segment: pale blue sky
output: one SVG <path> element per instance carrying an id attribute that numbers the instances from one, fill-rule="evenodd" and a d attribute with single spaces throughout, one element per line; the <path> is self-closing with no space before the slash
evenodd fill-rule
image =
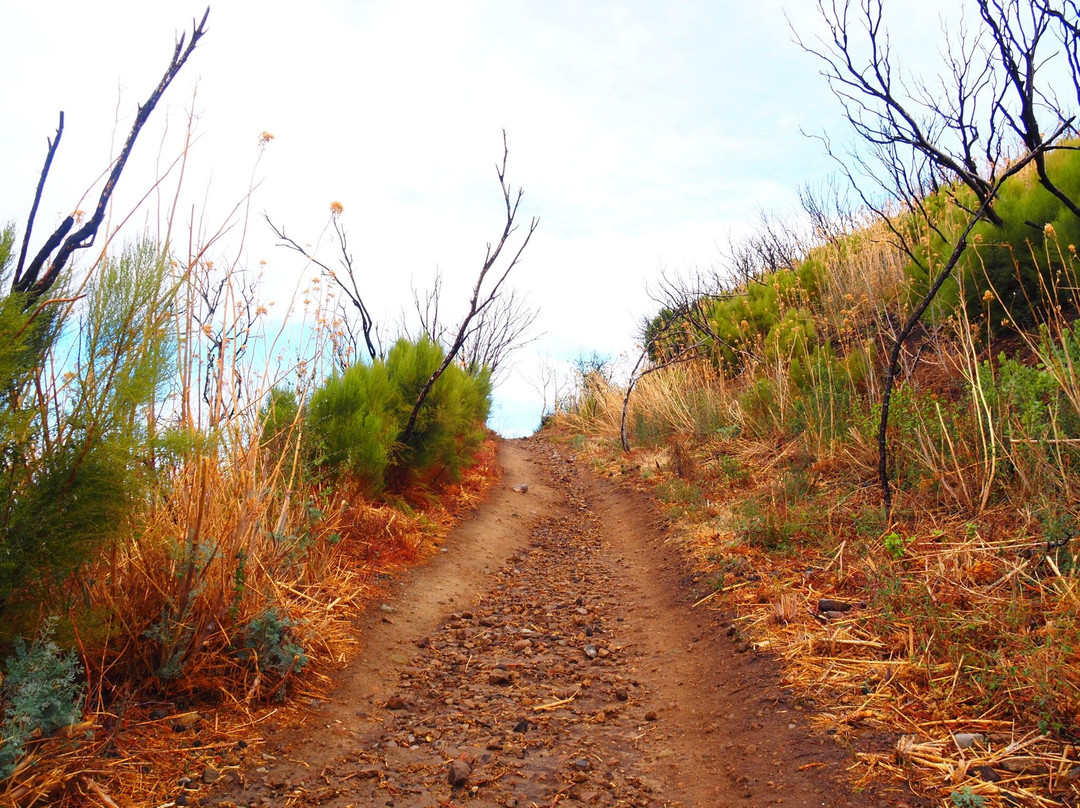
<path id="1" fill-rule="evenodd" d="M 221 261 L 234 256 L 253 267 L 265 259 L 268 298 L 285 298 L 302 270 L 292 254 L 276 249 L 258 213 L 265 210 L 299 240 L 317 237 L 333 200 L 341 201 L 357 266 L 369 272 L 372 308 L 389 327 L 408 298 L 410 280 L 422 286 L 442 267 L 449 304 L 463 303 L 487 242 L 498 233 L 501 200 L 493 168 L 505 127 L 510 143 L 510 179 L 526 189 L 522 212 L 542 219 L 514 282 L 543 311 L 537 327 L 547 334 L 519 358 L 519 367 L 498 393 L 495 427 L 518 434 L 536 424 L 540 405 L 526 379 L 540 354 L 564 358 L 594 351 L 612 355 L 631 350 L 635 323 L 654 309 L 643 289 L 663 265 L 672 269 L 714 264 L 721 246 L 762 209 L 791 211 L 799 185 L 823 180 L 831 170 L 818 144 L 799 135 L 800 127 L 848 138 L 815 63 L 793 44 L 779 1 L 613 2 L 367 2 L 231 0 L 212 4 L 207 34 L 145 131 L 116 197 L 116 215 L 131 210 L 182 145 L 187 113 L 194 109 L 198 139 L 190 153 L 179 208 L 183 218 L 216 227 L 243 195 L 253 175 L 259 182 L 245 243 L 237 225 L 221 243 Z M 6 42 L 0 50 L 0 103 L 7 113 L 0 131 L 0 219 L 23 223 L 58 110 L 66 110 L 67 126 L 40 215 L 38 236 L 75 207 L 125 137 L 135 108 L 162 74 L 175 39 L 207 5 L 187 0 L 80 3 L 0 0 Z M 135 215 L 129 233 L 157 228 L 176 186 L 171 178 Z M 797 26 L 811 25 L 813 5 L 805 0 L 786 4 Z M 912 13 L 930 2 L 893 2 L 897 24 L 912 26 Z M 258 135 L 265 130 L 275 135 L 256 167 Z"/>

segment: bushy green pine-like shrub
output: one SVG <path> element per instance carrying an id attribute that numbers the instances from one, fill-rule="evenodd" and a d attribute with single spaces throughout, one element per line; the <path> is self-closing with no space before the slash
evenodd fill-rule
<path id="1" fill-rule="evenodd" d="M 489 371 L 483 367 L 471 373 L 452 363 L 438 380 L 421 409 L 413 432 L 407 444 L 401 447 L 400 462 L 403 467 L 422 473 L 432 470 L 445 471 L 454 479 L 458 476 L 463 465 L 470 461 L 483 439 L 483 428 L 490 410 L 491 383 Z M 414 343 L 400 339 L 387 355 L 387 366 L 391 380 L 401 391 L 407 409 L 402 414 L 406 419 L 423 386 L 441 364 L 445 356 L 443 348 L 425 339 Z"/>
<path id="2" fill-rule="evenodd" d="M 400 441 L 411 410 L 423 386 L 444 360 L 443 348 L 424 339 L 414 343 L 401 338 L 388 352 L 386 359 L 352 366 L 343 374 L 330 377 L 312 396 L 308 410 L 308 437 L 313 465 L 330 476 L 348 475 L 374 494 L 384 489 L 389 474 L 399 475 L 409 472 L 419 474 L 446 473 L 455 478 L 483 440 L 483 429 L 490 407 L 491 381 L 486 367 L 470 372 L 452 363 L 439 378 L 421 409 L 414 429 L 407 443 Z"/>
<path id="3" fill-rule="evenodd" d="M 332 476 L 347 475 L 359 482 L 372 494 L 383 489 L 387 469 L 396 440 L 404 425 L 400 418 L 400 392 L 392 387 L 385 363 L 377 360 L 371 364 L 358 364 L 351 367 L 343 374 L 332 376 L 312 395 L 308 411 L 308 426 L 314 465 Z"/>
<path id="4" fill-rule="evenodd" d="M 23 587 L 62 579 L 103 543 L 121 535 L 140 492 L 149 480 L 154 436 L 144 409 L 153 406 L 169 373 L 174 342 L 167 322 L 174 297 L 164 259 L 153 245 L 143 244 L 125 249 L 119 258 L 103 260 L 87 283 L 82 307 L 71 313 L 63 303 L 30 300 L 18 293 L 0 296 L 0 607 Z M 13 261 L 13 230 L 8 227 L 0 241 L 0 286 L 9 287 Z"/>

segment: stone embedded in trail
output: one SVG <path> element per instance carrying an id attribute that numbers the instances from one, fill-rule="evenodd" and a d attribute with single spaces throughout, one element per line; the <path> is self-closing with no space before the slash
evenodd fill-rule
<path id="1" fill-rule="evenodd" d="M 461 788 L 465 786 L 472 771 L 472 767 L 464 760 L 457 758 L 448 763 L 447 780 L 452 788 Z"/>
<path id="2" fill-rule="evenodd" d="M 529 489 L 529 485 L 523 483 L 512 486 L 512 490 L 521 494 L 526 494 Z"/>
<path id="3" fill-rule="evenodd" d="M 999 767 L 1013 774 L 1029 774 L 1037 772 L 1045 772 L 1052 766 L 1047 761 L 1041 758 L 1032 756 L 1018 756 L 1020 757 L 1009 758 L 999 762 Z"/>
<path id="4" fill-rule="evenodd" d="M 174 721 L 172 725 L 172 730 L 179 733 L 189 729 L 193 729 L 198 725 L 202 718 L 198 712 L 189 712 L 175 717 Z"/>
<path id="5" fill-rule="evenodd" d="M 513 676 L 509 671 L 497 669 L 488 674 L 488 683 L 492 685 L 510 685 L 513 681 Z"/>

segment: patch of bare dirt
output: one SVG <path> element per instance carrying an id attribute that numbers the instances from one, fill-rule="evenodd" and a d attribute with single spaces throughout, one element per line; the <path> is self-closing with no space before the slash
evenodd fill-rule
<path id="1" fill-rule="evenodd" d="M 495 806 L 851 806 L 900 804 L 881 796 L 851 793 L 840 781 L 849 753 L 827 737 L 810 734 L 792 697 L 778 686 L 774 662 L 748 648 L 718 612 L 694 608 L 683 566 L 663 543 L 663 531 L 645 500 L 579 468 L 572 453 L 535 438 L 503 445 L 504 484 L 478 512 L 459 527 L 432 562 L 393 585 L 393 594 L 359 627 L 364 649 L 331 701 L 315 706 L 305 723 L 266 731 L 266 744 L 238 750 L 211 792 L 194 774 L 182 802 L 253 806 L 381 806 L 411 808 L 458 805 Z"/>

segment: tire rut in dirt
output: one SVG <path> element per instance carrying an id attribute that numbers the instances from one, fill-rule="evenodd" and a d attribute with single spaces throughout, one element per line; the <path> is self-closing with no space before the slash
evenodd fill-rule
<path id="1" fill-rule="evenodd" d="M 494 586 L 475 608 L 451 614 L 432 635 L 418 640 L 416 653 L 402 674 L 398 690 L 385 702 L 361 710 L 356 751 L 305 783 L 280 784 L 288 805 L 339 805 L 436 806 L 455 799 L 476 805 L 545 806 L 565 801 L 599 805 L 678 805 L 657 800 L 658 781 L 640 766 L 634 740 L 656 716 L 647 707 L 647 693 L 628 671 L 627 652 L 621 647 L 609 611 L 614 599 L 608 572 L 600 560 L 599 526 L 580 488 L 567 484 L 562 513 L 535 521 L 529 549 L 512 557 L 496 574 Z"/>

